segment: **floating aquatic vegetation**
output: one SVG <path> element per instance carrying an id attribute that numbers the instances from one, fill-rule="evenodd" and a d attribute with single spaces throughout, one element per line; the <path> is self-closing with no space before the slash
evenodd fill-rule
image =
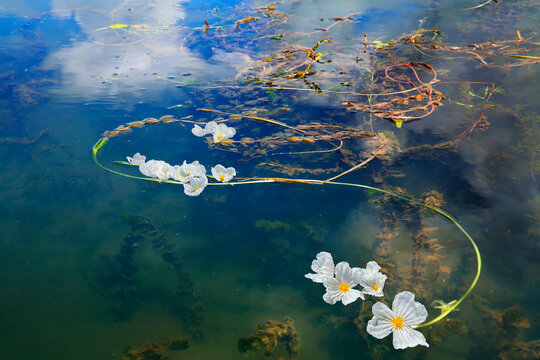
<path id="1" fill-rule="evenodd" d="M 448 90 L 437 90 L 443 83 L 440 78 L 449 74 L 448 69 L 435 69 L 430 63 L 410 60 L 410 51 L 433 54 L 451 53 L 487 66 L 493 64 L 484 60 L 481 50 L 499 48 L 500 54 L 509 57 L 502 42 L 471 47 L 452 47 L 443 43 L 441 31 L 419 29 L 396 40 L 368 42 L 367 33 L 361 38 L 368 61 L 343 51 L 343 45 L 328 38 L 312 42 L 313 48 L 299 45 L 299 37 L 328 32 L 334 25 L 356 22 L 352 15 L 334 19 L 332 25 L 309 34 L 296 34 L 289 36 L 277 26 L 255 34 L 252 45 L 266 40 L 275 42 L 274 52 L 262 54 L 249 53 L 255 62 L 241 70 L 232 83 L 205 88 L 198 111 L 217 114 L 218 118 L 193 121 L 191 117 L 176 119 L 171 116 L 129 123 L 105 134 L 93 149 L 94 161 L 107 170 L 118 173 L 98 163 L 97 154 L 110 138 L 148 124 L 179 122 L 193 124 L 192 134 L 200 137 L 208 135 L 209 148 L 241 154 L 244 161 L 266 158 L 254 166 L 290 175 L 301 173 L 324 175 L 324 179 L 302 179 L 273 177 L 232 178 L 237 172 L 220 165 L 212 167 L 212 177 L 219 182 L 208 182 L 205 176 L 200 176 L 200 185 L 189 179 L 189 171 L 177 179 L 169 175 L 182 166 L 159 163 L 162 172 L 148 171 L 156 180 L 192 187 L 185 193 L 197 195 L 207 186 L 275 183 L 355 187 L 383 194 L 373 202 L 381 211 L 381 231 L 374 246 L 377 262 L 369 262 L 365 269 L 352 268 L 342 261 L 335 267 L 330 253 L 320 253 L 312 265 L 313 273 L 305 276 L 323 284 L 327 291 L 323 299 L 332 304 L 340 301 L 347 304 L 367 294 L 383 298 L 383 287 L 398 284 L 410 289 L 422 300 L 447 295 L 446 290 L 430 288 L 439 275 L 449 276 L 451 269 L 442 265 L 439 241 L 429 235 L 437 229 L 425 225 L 424 216 L 429 213 L 437 214 L 451 221 L 467 238 L 475 250 L 477 263 L 476 277 L 462 297 L 449 301 L 435 300 L 441 314 L 421 327 L 438 324 L 465 299 L 477 282 L 481 267 L 480 254 L 473 240 L 455 219 L 439 208 L 445 203 L 435 190 L 413 198 L 400 188 L 378 188 L 352 183 L 334 181 L 379 159 L 383 167 L 374 179 L 384 184 L 387 176 L 403 176 L 390 167 L 408 154 L 429 150 L 451 150 L 475 129 L 488 129 L 486 110 L 493 108 L 490 100 L 495 91 L 494 84 L 481 83 L 487 89 L 484 95 L 463 105 L 453 101 L 453 105 L 481 112 L 467 127 L 451 140 L 443 138 L 439 143 L 415 146 L 402 150 L 393 132 L 374 129 L 374 118 L 389 119 L 399 128 L 408 121 L 425 119 L 447 102 Z M 278 117 L 292 110 L 279 91 L 286 91 L 291 95 L 302 92 L 312 98 L 326 93 L 338 96 L 343 108 L 337 110 L 344 120 L 333 121 L 330 117 L 311 121 L 299 116 Z M 251 34 L 271 23 L 267 18 L 244 14 L 227 19 L 220 25 L 205 20 L 204 34 L 209 44 L 220 44 L 222 49 L 234 49 L 236 36 Z M 423 336 L 408 326 L 419 324 L 402 318 L 402 322 L 390 323 L 395 334 L 396 349 L 419 345 L 428 346 Z M 392 242 L 400 240 L 404 233 L 409 233 L 414 247 L 410 264 L 404 264 L 391 253 Z M 265 354 L 272 352 L 277 343 L 276 337 L 262 341 L 252 338 L 243 342 L 243 349 L 265 350 Z M 399 312 L 400 299 L 408 297 L 418 312 L 415 319 L 426 318 L 420 310 L 425 308 L 414 300 L 413 293 L 403 292 L 396 296 L 396 307 L 392 310 L 375 305 L 382 312 Z M 293 231 L 297 226 L 293 224 L 266 221 L 258 224 L 267 231 Z M 211 110 L 217 96 L 238 98 L 239 94 L 249 94 L 241 104 L 230 101 Z M 366 316 L 360 315 L 353 321 L 360 328 L 376 329 L 374 318 L 369 327 Z M 274 21 L 276 6 L 272 4 L 256 11 Z M 412 335 L 413 342 L 403 341 L 400 330 Z M 535 61 L 534 56 L 520 54 L 519 61 Z M 254 120 L 259 126 L 249 126 L 242 120 Z M 237 130 L 246 137 L 233 141 Z M 367 111 L 354 116 L 348 116 L 348 112 Z M 518 34 L 520 45 L 527 41 Z M 295 157 L 302 157 L 302 165 L 298 164 Z M 283 162 L 279 157 L 286 157 L 293 160 Z M 163 180 L 168 176 L 178 181 Z M 352 289 L 359 284 L 363 290 Z M 264 106 L 273 108 L 265 113 Z M 235 129 L 226 125 L 234 122 Z"/>
<path id="2" fill-rule="evenodd" d="M 359 285 L 363 287 L 362 292 L 369 295 L 373 296 L 380 297 L 384 296 L 383 290 L 384 286 L 387 276 L 380 272 L 381 268 L 375 261 L 371 261 L 367 263 L 367 264 L 365 269 L 360 269 L 359 279 Z"/>
<path id="3" fill-rule="evenodd" d="M 293 360 L 297 358 L 300 347 L 300 340 L 292 320 L 286 317 L 282 322 L 272 320 L 268 320 L 257 326 L 257 331 L 247 337 L 238 340 L 238 350 L 242 353 L 255 353 L 260 352 L 266 357 L 272 357 L 278 359 L 286 359 Z M 280 354 L 280 351 L 277 349 L 279 344 L 283 344 L 284 348 L 284 354 Z"/>
<path id="4" fill-rule="evenodd" d="M 154 159 L 144 162 L 139 165 L 139 169 L 142 174 L 149 177 L 163 181 L 167 180 L 172 177 L 173 167 L 169 164 L 163 161 L 159 160 L 152 160 Z"/>
<path id="5" fill-rule="evenodd" d="M 410 63 L 392 65 L 388 66 L 384 72 L 387 79 L 391 82 L 399 84 L 408 84 L 414 87 L 416 94 L 404 97 L 398 96 L 402 91 L 379 95 L 390 95 L 395 96 L 389 101 L 372 104 L 366 104 L 358 105 L 351 101 L 344 102 L 342 105 L 357 110 L 367 110 L 375 116 L 381 118 L 389 119 L 395 122 L 396 126 L 400 129 L 404 121 L 417 120 L 429 116 L 438 106 L 442 106 L 442 100 L 446 98 L 440 91 L 433 89 L 432 85 L 438 82 L 437 73 L 434 68 L 425 63 L 409 62 Z M 414 77 L 405 77 L 394 74 L 390 75 L 391 70 L 398 67 L 404 67 L 408 69 L 413 73 Z M 415 67 L 426 68 L 432 72 L 432 77 L 429 82 L 424 82 L 419 75 Z M 426 104 L 423 105 L 415 103 L 426 100 Z"/>
<path id="6" fill-rule="evenodd" d="M 428 315 L 427 311 L 422 304 L 414 301 L 414 294 L 404 291 L 396 295 L 392 304 L 392 309 L 380 302 L 373 305 L 372 311 L 374 315 L 367 325 L 367 332 L 376 338 L 381 339 L 393 333 L 393 346 L 397 349 L 403 349 L 420 345 L 429 347 L 423 334 L 412 327 L 420 324 L 425 321 Z"/>
<path id="7" fill-rule="evenodd" d="M 211 121 L 206 124 L 204 129 L 199 126 L 200 125 L 195 124 L 193 130 L 192 128 L 192 133 L 197 136 L 200 137 L 207 135 L 212 135 L 214 143 L 219 143 L 226 140 L 232 138 L 236 134 L 236 130 L 232 127 L 228 127 L 227 125 L 221 123 L 219 124 L 214 121 Z"/>
<path id="8" fill-rule="evenodd" d="M 199 196 L 208 184 L 208 180 L 205 167 L 197 161 L 188 164 L 184 159 L 183 165 L 176 165 L 172 166 L 164 161 L 158 160 L 153 160 L 145 161 L 146 157 L 137 153 L 132 157 L 127 157 L 128 163 L 118 162 L 116 163 L 134 165 L 138 166 L 141 173 L 146 176 L 154 180 L 165 182 L 173 182 L 168 180 L 173 179 L 184 186 L 184 193 L 189 196 Z M 220 182 L 228 182 L 237 174 L 233 167 L 226 168 L 219 164 L 212 168 L 213 177 Z"/>
<path id="9" fill-rule="evenodd" d="M 224 124 L 218 124 L 212 134 L 214 143 L 219 143 L 226 140 L 231 138 L 236 134 L 236 130 L 235 129 Z"/>
<path id="10" fill-rule="evenodd" d="M 216 130 L 217 124 L 215 121 L 211 121 L 206 124 L 204 128 L 202 128 L 198 125 L 194 123 L 194 128 L 192 129 L 192 133 L 196 136 L 201 137 L 206 135 L 211 134 Z"/>
<path id="11" fill-rule="evenodd" d="M 364 294 L 380 297 L 384 296 L 383 289 L 386 276 L 378 271 L 382 268 L 374 261 L 369 261 L 365 269 L 357 268 L 351 268 L 347 262 L 340 262 L 334 267 L 333 259 L 330 253 L 320 252 L 312 263 L 311 268 L 316 273 L 304 275 L 316 282 L 322 282 L 327 291 L 323 297 L 324 301 L 332 305 L 341 300 L 345 306 L 360 298 L 364 300 Z M 379 302 L 373 305 L 372 311 L 374 316 L 367 324 L 367 332 L 374 337 L 381 339 L 393 332 L 393 344 L 396 349 L 403 349 L 420 345 L 429 347 L 422 333 L 412 328 L 425 321 L 428 315 L 427 311 L 423 305 L 414 301 L 414 295 L 410 292 L 406 291 L 396 294 L 391 310 L 383 303 Z M 363 287 L 362 292 L 352 288 L 359 284 Z"/>
<path id="12" fill-rule="evenodd" d="M 477 282 L 481 271 L 481 259 L 479 250 L 470 235 L 450 215 L 438 208 L 416 200 L 400 193 L 365 185 L 330 181 L 331 179 L 323 181 L 308 179 L 264 178 L 252 178 L 232 183 L 238 185 L 242 184 L 279 183 L 318 185 L 330 184 L 335 185 L 361 188 L 385 194 L 380 201 L 383 205 L 389 200 L 405 200 L 403 207 L 409 211 L 413 210 L 413 216 L 406 222 L 408 227 L 413 233 L 413 239 L 416 244 L 416 250 L 412 266 L 412 280 L 404 283 L 417 292 L 426 290 L 418 280 L 426 280 L 421 276 L 425 271 L 423 255 L 419 250 L 424 247 L 432 253 L 431 258 L 440 265 L 436 253 L 440 246 L 436 244 L 436 239 L 427 240 L 421 225 L 419 214 L 420 209 L 426 208 L 438 214 L 451 221 L 469 240 L 475 251 L 477 262 L 477 269 L 476 276 L 466 292 L 457 300 L 449 302 L 450 305 L 444 307 L 440 315 L 421 326 L 429 326 L 439 321 L 455 310 L 460 303 L 465 299 L 472 290 Z M 336 278 L 328 278 L 322 281 L 327 290 L 324 300 L 332 304 L 340 300 L 345 304 L 349 303 L 364 295 L 359 291 L 353 291 L 352 287 L 358 285 L 359 281 L 358 277 L 359 271 L 353 271 L 345 262 L 338 264 L 340 270 L 336 272 Z M 93 152 L 93 157 L 96 164 L 109 171 L 122 175 L 125 175 L 102 166 L 97 159 L 97 153 L 108 143 L 108 138 L 103 138 L 94 145 Z M 443 271 L 443 267 L 439 266 L 438 274 Z M 428 199 L 435 198 L 432 192 Z M 383 266 L 388 265 L 384 262 Z"/>
<path id="13" fill-rule="evenodd" d="M 133 157 L 129 157 L 128 155 L 127 159 L 129 164 L 139 166 L 145 163 L 146 159 L 146 156 L 142 156 L 140 153 L 136 153 Z"/>
<path id="14" fill-rule="evenodd" d="M 194 162 L 188 164 L 185 160 L 181 166 L 176 165 L 174 166 L 175 172 L 173 178 L 178 181 L 184 184 L 189 183 L 192 179 L 197 178 L 201 178 L 206 176 L 206 168 L 197 161 L 192 161 Z"/>
<path id="15" fill-rule="evenodd" d="M 305 277 L 310 279 L 315 282 L 319 283 L 323 283 L 325 279 L 333 278 L 335 274 L 334 270 L 335 268 L 333 259 L 331 254 L 327 252 L 321 252 L 316 255 L 316 259 L 312 263 L 311 268 L 314 273 L 306 274 Z"/>
<path id="16" fill-rule="evenodd" d="M 317 254 L 316 259 L 312 261 L 311 269 L 315 272 L 304 275 L 315 282 L 321 283 L 326 287 L 326 292 L 323 296 L 323 300 L 332 305 L 339 301 L 346 305 L 356 301 L 358 298 L 365 299 L 364 294 L 381 297 L 383 293 L 384 284 L 387 277 L 378 271 L 382 268 L 374 261 L 370 261 L 365 268 L 351 268 L 347 262 L 341 262 L 334 266 L 333 258 L 331 254 L 323 251 Z M 361 291 L 353 289 L 357 284 L 364 288 Z"/>
<path id="17" fill-rule="evenodd" d="M 346 262 L 340 262 L 335 267 L 335 277 L 328 277 L 323 280 L 323 284 L 326 289 L 326 292 L 323 296 L 323 300 L 328 303 L 333 305 L 340 300 L 344 306 L 354 302 L 359 298 L 364 299 L 363 292 L 353 288 L 359 284 L 359 278 L 356 271 L 350 268 L 349 264 Z"/>
<path id="18" fill-rule="evenodd" d="M 232 167 L 225 168 L 223 165 L 219 164 L 211 168 L 211 172 L 213 177 L 218 181 L 221 182 L 229 182 L 235 175 L 236 177 L 236 170 Z"/>

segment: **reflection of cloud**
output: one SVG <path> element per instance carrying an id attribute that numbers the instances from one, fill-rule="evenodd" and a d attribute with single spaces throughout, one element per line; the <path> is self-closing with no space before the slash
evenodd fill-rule
<path id="1" fill-rule="evenodd" d="M 104 1 L 83 2 L 56 0 L 52 3 L 54 11 L 60 13 L 68 6 L 74 8 L 74 16 L 88 39 L 77 43 L 73 46 L 60 49 L 47 58 L 43 66 L 48 69 L 60 68 L 63 74 L 63 86 L 60 91 L 66 94 L 75 94 L 87 98 L 102 94 L 113 95 L 149 87 L 156 81 L 156 74 L 163 77 L 176 76 L 188 70 L 193 71 L 201 67 L 199 59 L 180 45 L 181 30 L 173 26 L 185 17 L 185 13 L 176 0 L 163 0 L 158 3 L 133 1 L 125 3 Z M 106 27 L 112 24 L 144 25 L 145 27 L 95 30 Z"/>
<path id="2" fill-rule="evenodd" d="M 54 68 L 60 66 L 64 75 L 63 84 L 65 90 L 71 93 L 75 92 L 91 96 L 97 93 L 105 93 L 116 94 L 150 86 L 156 79 L 156 74 L 163 77 L 176 76 L 183 72 L 200 69 L 202 62 L 186 49 L 175 44 L 176 38 L 174 33 L 168 33 L 159 35 L 137 44 L 123 47 L 113 47 L 98 45 L 89 41 L 80 43 L 70 48 L 65 48 L 55 53 L 47 59 L 44 65 L 47 68 Z"/>
<path id="3" fill-rule="evenodd" d="M 158 79 L 173 77 L 180 82 L 197 78 L 202 75 L 213 78 L 233 75 L 250 61 L 249 56 L 239 53 L 228 53 L 216 51 L 207 64 L 206 60 L 183 45 L 182 39 L 189 35 L 177 24 L 185 19 L 185 12 L 177 0 L 165 0 L 157 2 L 139 2 L 135 1 L 124 3 L 95 0 L 89 4 L 85 1 L 78 4 L 72 1 L 54 0 L 53 5 L 55 13 L 67 15 L 66 6 L 74 8 L 73 15 L 87 38 L 69 47 L 65 47 L 50 55 L 43 64 L 44 69 L 59 69 L 63 74 L 61 93 L 68 96 L 73 95 L 88 99 L 102 96 L 124 94 L 158 86 L 160 89 L 170 88 Z M 138 26 L 119 29 L 110 29 L 106 27 L 113 24 L 125 24 Z M 184 73 L 193 74 L 188 78 L 178 77 Z M 152 96 L 150 91 L 145 91 L 145 99 Z"/>

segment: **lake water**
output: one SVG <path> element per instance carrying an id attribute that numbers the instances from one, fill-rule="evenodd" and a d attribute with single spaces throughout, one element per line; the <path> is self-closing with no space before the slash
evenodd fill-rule
<path id="1" fill-rule="evenodd" d="M 537 359 L 540 353 L 538 323 L 540 232 L 539 155 L 540 4 L 536 1 L 439 1 L 289 0 L 271 3 L 260 1 L 98 1 L 0 1 L 0 167 L 0 359 L 313 359 Z M 395 350 L 390 336 L 379 341 L 365 331 L 376 300 L 390 305 L 395 295 L 408 290 L 427 308 L 429 322 L 442 312 L 435 306 L 462 298 L 475 278 L 478 262 L 471 242 L 451 220 L 416 203 L 353 185 L 374 186 L 445 210 L 474 239 L 482 257 L 482 272 L 473 290 L 448 317 L 420 329 L 430 346 Z M 357 268 L 375 259 L 388 277 L 382 299 L 371 296 L 348 305 L 325 303 L 325 286 L 305 278 L 317 253 L 330 252 L 336 264 L 342 260 Z M 92 159 L 92 147 L 103 137 L 103 147 L 94 148 L 98 164 L 119 173 L 143 178 L 135 167 L 119 163 L 136 153 L 174 165 L 198 160 L 208 171 L 217 164 L 236 168 L 235 185 L 217 186 L 214 178 L 199 196 L 185 196 L 182 184 L 140 180 L 104 170 Z M 237 134 L 222 143 L 196 136 L 190 130 L 213 120 L 235 128 Z"/>

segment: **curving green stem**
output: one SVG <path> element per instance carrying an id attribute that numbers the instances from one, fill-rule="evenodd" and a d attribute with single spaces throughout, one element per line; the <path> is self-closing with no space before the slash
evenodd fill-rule
<path id="1" fill-rule="evenodd" d="M 430 326 L 444 318 L 457 308 L 460 303 L 468 296 L 475 286 L 479 279 L 481 272 L 482 263 L 479 249 L 473 239 L 461 225 L 449 214 L 440 208 L 434 207 L 405 196 L 387 190 L 366 185 L 331 181 L 327 181 L 323 182 L 319 180 L 305 179 L 271 178 L 255 178 L 249 180 L 225 183 L 211 183 L 207 185 L 225 185 L 223 186 L 263 183 L 294 183 L 299 184 L 322 185 L 326 184 L 355 187 L 366 189 L 390 195 L 400 199 L 426 208 L 444 217 L 449 220 L 467 237 L 474 249 L 477 260 L 477 269 L 476 276 L 466 292 L 459 298 L 441 306 L 442 311 L 440 315 L 426 323 L 412 326 L 414 328 Z M 150 178 L 134 176 L 116 171 L 108 168 L 99 163 L 97 156 L 98 152 L 106 145 L 109 140 L 108 138 L 102 138 L 92 147 L 92 154 L 94 162 L 100 167 L 105 170 L 118 175 L 130 178 L 149 181 L 177 184 L 182 184 L 181 182 L 168 180 L 164 181 Z M 126 163 L 120 162 L 120 164 L 128 164 Z"/>

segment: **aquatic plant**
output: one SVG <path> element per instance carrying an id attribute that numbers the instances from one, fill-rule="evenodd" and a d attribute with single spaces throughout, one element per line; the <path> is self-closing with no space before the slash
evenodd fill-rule
<path id="1" fill-rule="evenodd" d="M 315 282 L 322 283 L 326 287 L 326 292 L 323 296 L 323 300 L 332 305 L 339 301 L 346 305 L 350 304 L 360 298 L 364 300 L 364 294 L 381 297 L 383 293 L 384 284 L 387 277 L 379 272 L 380 266 L 374 261 L 370 261 L 365 268 L 351 268 L 347 262 L 341 262 L 334 266 L 333 258 L 331 254 L 323 251 L 318 253 L 312 263 L 311 268 L 315 273 L 306 274 L 305 277 L 310 279 Z M 357 285 L 364 287 L 361 291 L 353 289 Z"/>
<path id="2" fill-rule="evenodd" d="M 311 268 L 314 273 L 306 274 L 305 277 L 310 279 L 315 282 L 319 283 L 323 283 L 326 279 L 334 277 L 335 271 L 335 267 L 333 259 L 331 254 L 323 251 L 318 253 L 312 263 Z"/>
<path id="3" fill-rule="evenodd" d="M 203 130 L 199 125 L 195 124 L 193 130 L 192 128 L 192 133 L 197 136 L 200 137 L 207 135 L 212 135 L 214 143 L 219 143 L 226 140 L 232 138 L 236 134 L 236 130 L 232 127 L 228 127 L 227 125 L 222 123 L 218 124 L 218 123 L 214 121 L 209 121 L 205 126 Z"/>
<path id="4" fill-rule="evenodd" d="M 219 164 L 211 168 L 211 171 L 212 175 L 217 181 L 222 182 L 229 182 L 235 175 L 236 177 L 236 170 L 232 167 L 225 168 L 223 165 Z"/>
<path id="5" fill-rule="evenodd" d="M 123 349 L 123 355 L 120 356 L 120 360 L 163 360 L 171 358 L 165 354 L 169 351 L 185 350 L 189 348 L 189 340 L 182 338 L 175 338 L 161 345 L 154 342 L 145 342 L 141 345 L 136 347 L 128 346 Z"/>
<path id="6" fill-rule="evenodd" d="M 427 209 L 451 221 L 469 240 L 475 251 L 477 262 L 477 269 L 476 276 L 466 292 L 459 299 L 449 303 L 450 305 L 443 308 L 440 315 L 426 323 L 419 325 L 410 323 L 417 327 L 422 327 L 431 325 L 439 321 L 455 310 L 458 306 L 469 294 L 476 284 L 479 278 L 481 270 L 481 258 L 480 253 L 473 239 L 457 221 L 451 216 L 439 208 L 392 191 L 361 184 L 345 183 L 332 181 L 335 177 L 324 181 L 308 179 L 270 178 L 262 178 L 240 179 L 239 181 L 226 183 L 208 183 L 208 185 L 240 185 L 270 183 L 302 184 L 309 185 L 332 185 L 359 188 L 375 192 L 381 193 L 389 198 L 403 200 L 410 205 L 409 209 Z M 338 301 L 342 301 L 345 304 L 355 301 L 359 297 L 364 297 L 362 292 L 351 288 L 360 282 L 353 277 L 353 271 L 347 263 L 342 262 L 335 267 L 339 266 L 339 279 L 337 269 L 335 278 L 326 277 L 323 282 L 327 290 L 324 300 L 332 304 Z M 157 179 L 137 177 L 119 172 L 108 168 L 104 166 L 98 161 L 97 156 L 98 152 L 104 147 L 109 140 L 108 138 L 101 138 L 94 146 L 92 150 L 93 158 L 95 163 L 102 168 L 110 172 L 127 177 L 150 181 L 156 181 L 175 184 L 180 184 L 187 185 L 181 182 L 168 180 L 162 181 Z M 428 247 L 431 246 L 429 242 L 424 241 L 421 233 L 417 233 L 418 241 Z M 120 164 L 128 164 L 130 163 L 116 162 Z M 434 196 L 427 196 L 426 198 L 430 199 Z M 419 223 L 416 219 L 414 223 Z M 343 284 L 343 288 L 339 287 Z M 354 276 L 357 276 L 355 271 Z"/>
<path id="7" fill-rule="evenodd" d="M 362 292 L 368 295 L 379 297 L 384 296 L 383 290 L 384 286 L 387 276 L 380 272 L 381 268 L 375 261 L 371 261 L 367 263 L 367 264 L 365 269 L 359 269 L 359 285 L 363 287 Z"/>
<path id="8" fill-rule="evenodd" d="M 411 328 L 420 324 L 425 321 L 428 315 L 427 311 L 423 305 L 414 301 L 414 294 L 405 291 L 396 295 L 393 301 L 391 309 L 380 301 L 374 304 L 372 310 L 374 316 L 368 323 L 366 328 L 368 333 L 376 338 L 381 339 L 393 333 L 393 346 L 397 349 L 403 349 L 420 345 L 430 347 L 422 333 Z"/>
<path id="9" fill-rule="evenodd" d="M 182 319 L 186 328 L 190 331 L 193 336 L 198 338 L 202 336 L 201 325 L 203 320 L 202 315 L 202 303 L 200 297 L 195 293 L 193 282 L 188 274 L 184 269 L 182 261 L 175 246 L 166 233 L 153 224 L 151 220 L 143 216 L 131 215 L 125 215 L 124 219 L 130 227 L 130 231 L 126 236 L 118 254 L 106 261 L 103 269 L 98 269 L 102 286 L 108 289 L 112 302 L 110 309 L 114 316 L 119 320 L 124 320 L 132 316 L 135 309 L 134 299 L 136 299 L 139 288 L 136 277 L 138 269 L 134 256 L 136 252 L 143 251 L 145 243 L 150 242 L 152 248 L 160 253 L 163 260 L 176 275 L 177 279 L 176 293 L 177 299 L 174 303 L 179 305 L 175 311 Z"/>
<path id="10" fill-rule="evenodd" d="M 238 340 L 238 350 L 242 353 L 262 352 L 265 357 L 272 356 L 279 359 L 286 359 L 293 360 L 297 358 L 300 345 L 300 340 L 292 320 L 286 317 L 280 322 L 272 320 L 268 320 L 257 326 L 257 331 L 247 337 Z M 285 358 L 275 351 L 280 343 L 284 345 L 285 349 Z"/>
<path id="11" fill-rule="evenodd" d="M 304 275 L 316 282 L 322 281 L 327 290 L 322 299 L 332 305 L 341 300 L 345 306 L 359 299 L 365 300 L 364 294 L 380 297 L 384 296 L 383 289 L 385 281 L 387 277 L 378 271 L 382 268 L 374 261 L 370 261 L 365 268 L 350 268 L 349 263 L 341 262 L 337 264 L 334 271 L 332 256 L 326 252 L 320 252 L 312 263 L 312 269 L 316 273 Z M 414 295 L 406 291 L 397 294 L 393 302 L 393 307 L 391 311 L 383 302 L 378 302 L 371 307 L 374 316 L 367 324 L 367 332 L 376 338 L 381 339 L 394 332 L 393 344 L 396 349 L 403 349 L 420 345 L 429 347 L 423 335 L 412 328 L 417 326 L 424 322 L 428 315 L 427 311 L 423 305 L 414 301 Z M 360 284 L 364 289 L 360 291 L 351 288 Z M 442 311 L 447 310 L 446 306 Z"/>
<path id="12" fill-rule="evenodd" d="M 431 190 L 418 196 L 410 196 L 405 189 L 389 186 L 386 179 L 391 176 L 404 176 L 391 166 L 411 154 L 454 149 L 478 129 L 488 129 L 487 113 L 494 107 L 491 98 L 498 90 L 493 83 L 458 81 L 463 85 L 479 87 L 485 91 L 474 89 L 474 101 L 467 102 L 457 95 L 449 101 L 451 93 L 443 86 L 450 69 L 437 69 L 429 63 L 411 60 L 411 53 L 447 59 L 460 58 L 482 67 L 505 68 L 534 64 L 539 60 L 527 54 L 539 45 L 518 35 L 518 44 L 528 44 L 518 49 L 513 40 L 492 41 L 480 44 L 464 45 L 446 44 L 440 30 L 419 28 L 398 38 L 368 42 L 367 34 L 363 36 L 364 52 L 370 52 L 366 67 L 356 55 L 356 65 L 366 70 L 362 79 L 370 78 L 369 91 L 362 92 L 354 89 L 358 70 L 347 64 L 338 69 L 332 65 L 355 57 L 338 50 L 341 45 L 329 38 L 296 45 L 297 39 L 318 34 L 326 34 L 332 27 L 354 22 L 354 13 L 341 18 L 335 18 L 331 25 L 308 34 L 278 34 L 258 33 L 255 42 L 264 38 L 278 41 L 273 52 L 259 57 L 251 66 L 240 71 L 233 84 L 210 87 L 197 110 L 220 117 L 193 121 L 193 115 L 177 119 L 172 116 L 126 124 L 104 133 L 93 149 L 94 162 L 108 171 L 133 178 L 172 184 L 195 184 L 186 193 L 198 196 L 200 188 L 224 185 L 233 186 L 253 184 L 274 183 L 361 189 L 381 195 L 372 202 L 380 212 L 379 221 L 381 228 L 374 245 L 376 263 L 370 263 L 358 278 L 353 278 L 354 268 L 345 269 L 345 263 L 339 263 L 339 279 L 330 253 L 320 253 L 312 264 L 313 273 L 305 276 L 326 286 L 330 303 L 352 300 L 342 294 L 357 294 L 352 287 L 360 285 L 362 293 L 384 298 L 383 286 L 392 293 L 397 285 L 410 290 L 418 298 L 430 301 L 441 314 L 422 324 L 408 324 L 412 327 L 430 327 L 426 334 L 435 338 L 446 331 L 443 327 L 450 323 L 460 329 L 455 320 L 447 318 L 467 297 L 478 282 L 481 270 L 481 255 L 473 239 L 454 217 L 440 208 L 445 205 L 441 194 Z M 255 167 L 280 173 L 275 176 L 227 179 L 224 168 L 213 167 L 212 176 L 200 176 L 202 184 L 191 183 L 186 177 L 167 179 L 138 177 L 105 167 L 97 159 L 97 155 L 109 139 L 145 125 L 173 122 L 193 125 L 192 133 L 197 136 L 212 135 L 206 138 L 209 148 L 241 154 L 244 161 L 264 157 Z M 439 275 L 448 276 L 452 270 L 441 262 L 442 243 L 432 235 L 436 229 L 425 220 L 427 213 L 441 216 L 457 227 L 470 243 L 475 254 L 476 268 L 472 282 L 458 299 L 431 299 L 457 291 L 455 283 L 444 288 L 432 286 Z M 427 118 L 444 105 L 443 112 L 448 105 L 467 109 L 467 114 L 458 124 L 447 123 L 459 130 L 448 139 L 404 148 L 393 133 L 373 129 L 376 119 L 389 119 L 398 128 L 409 122 Z M 364 124 L 351 126 L 333 122 L 307 122 L 300 116 L 282 121 L 279 115 L 292 111 L 284 101 L 276 100 L 276 96 L 281 90 L 293 94 L 340 94 L 341 113 L 366 112 Z M 221 36 L 204 38 L 224 49 L 233 49 L 239 36 L 262 29 L 267 18 L 251 13 L 236 17 L 219 25 L 211 21 L 198 30 L 201 36 L 219 32 Z M 382 168 L 373 177 L 380 187 L 335 180 L 365 167 L 382 163 Z M 405 232 L 413 242 L 412 260 L 406 265 L 392 255 L 394 242 L 400 241 Z M 227 104 L 217 110 L 211 109 L 215 99 L 212 90 L 225 97 L 238 92 L 253 100 L 248 107 L 248 101 Z M 264 220 L 256 225 L 267 231 L 291 231 L 297 225 Z M 248 134 L 244 121 L 254 121 L 261 125 L 273 125 L 278 131 L 262 135 L 262 131 Z M 359 328 L 366 329 L 369 300 L 361 304 L 364 311 L 353 321 Z M 316 154 L 302 163 L 282 161 L 279 157 Z M 271 5 L 256 13 L 272 17 L 277 6 Z M 323 179 L 294 178 L 299 174 L 323 175 Z M 272 105 L 270 110 L 258 106 L 261 99 Z M 345 292 L 338 289 L 343 283 L 349 287 Z M 244 137 L 232 139 L 238 130 Z M 235 123 L 234 134 L 230 128 L 226 124 Z M 426 344 L 417 337 L 417 344 Z"/>
<path id="13" fill-rule="evenodd" d="M 351 269 L 347 262 L 340 262 L 335 267 L 335 277 L 328 277 L 323 280 L 323 284 L 326 289 L 326 293 L 322 296 L 324 301 L 332 305 L 339 301 L 343 302 L 343 305 L 347 305 L 355 301 L 360 298 L 364 301 L 364 296 L 362 292 L 354 288 L 359 282 L 356 270 Z"/>

